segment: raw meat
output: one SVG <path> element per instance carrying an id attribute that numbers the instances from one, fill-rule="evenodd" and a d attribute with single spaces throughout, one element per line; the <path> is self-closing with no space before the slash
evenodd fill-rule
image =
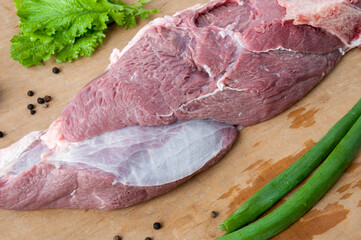
<path id="1" fill-rule="evenodd" d="M 204 5 L 199 5 L 171 16 L 156 19 L 141 30 L 122 52 L 116 51 L 113 55 L 113 62 L 105 72 L 82 89 L 66 107 L 62 114 L 62 136 L 70 141 L 80 141 L 107 131 L 138 124 L 148 126 L 169 124 L 178 120 L 199 119 L 211 119 L 229 124 L 245 126 L 269 119 L 283 111 L 305 95 L 330 72 L 345 52 L 360 44 L 361 12 L 358 1 L 340 0 L 307 0 L 307 4 L 300 0 L 217 0 Z"/>
<path id="2" fill-rule="evenodd" d="M 59 208 L 84 208 L 115 209 L 141 202 L 168 191 L 216 162 L 231 147 L 236 135 L 236 129 L 228 124 L 245 126 L 269 119 L 283 111 L 305 95 L 330 72 L 345 52 L 361 44 L 360 31 L 361 13 L 359 0 L 307 0 L 307 9 L 301 0 L 217 0 L 204 5 L 199 5 L 176 14 L 155 20 L 142 29 L 123 51 L 115 50 L 111 57 L 111 64 L 104 73 L 85 86 L 66 107 L 60 117 L 45 131 L 33 132 L 8 148 L 0 150 L 0 208 L 15 209 Z"/>
<path id="3" fill-rule="evenodd" d="M 343 42 L 346 47 L 352 48 L 361 44 L 358 40 L 361 27 L 360 7 L 361 3 L 357 0 L 317 0 L 319 1 L 311 0 L 278 0 L 281 6 L 285 7 L 287 13 L 283 20 L 293 20 L 293 24 L 307 24 L 324 29 L 328 32 L 338 37 Z"/>
<path id="4" fill-rule="evenodd" d="M 85 208 L 109 210 L 129 206 L 146 200 L 168 191 L 185 181 L 197 173 L 206 169 L 218 161 L 230 148 L 236 136 L 237 132 L 234 127 L 224 124 L 208 121 L 201 121 L 193 120 L 160 127 L 146 127 L 136 126 L 108 132 L 81 142 L 71 143 L 64 140 L 54 148 L 50 150 L 47 144 L 44 131 L 32 132 L 10 147 L 0 150 L 0 208 L 24 210 L 43 208 Z"/>

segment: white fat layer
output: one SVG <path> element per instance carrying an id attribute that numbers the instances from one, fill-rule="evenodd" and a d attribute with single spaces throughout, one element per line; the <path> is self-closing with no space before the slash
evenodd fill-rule
<path id="1" fill-rule="evenodd" d="M 241 40 L 241 36 L 240 34 L 235 32 L 227 28 L 231 25 L 228 25 L 226 29 L 221 28 L 217 29 L 219 30 L 218 33 L 222 38 L 228 37 L 226 36 L 230 37 L 230 38 L 237 48 L 237 52 L 236 55 L 238 56 L 240 52 L 241 52 L 245 49 L 243 44 Z M 223 75 L 219 76 L 219 78 L 217 81 L 217 88 L 221 91 L 223 91 L 225 87 L 225 86 L 224 82 L 226 78 L 226 74 L 228 71 L 228 70 L 232 68 L 236 62 L 235 60 L 234 63 L 230 64 L 227 68 Z M 212 77 L 209 73 L 211 70 L 211 68 L 210 67 L 208 71 L 206 68 L 206 70 L 210 76 Z"/>
<path id="2" fill-rule="evenodd" d="M 235 91 L 244 92 L 250 89 L 244 88 L 238 88 L 226 87 L 223 89 L 228 90 Z M 241 112 L 240 114 L 242 114 Z"/>
<path id="3" fill-rule="evenodd" d="M 202 65 L 205 71 L 207 72 L 210 77 L 211 75 L 211 68 L 207 65 L 203 64 L 205 65 Z"/>
<path id="4" fill-rule="evenodd" d="M 225 38 L 226 37 L 226 33 L 222 30 L 218 32 L 220 33 L 218 34 L 220 34 L 222 38 Z"/>
<path id="5" fill-rule="evenodd" d="M 152 186 L 161 185 L 182 179 L 201 169 L 207 162 L 215 157 L 224 147 L 223 143 L 224 137 L 220 132 L 224 129 L 231 129 L 233 126 L 206 120 L 194 120 L 185 122 L 179 122 L 171 125 L 154 127 L 132 126 L 113 131 L 79 142 L 68 142 L 64 144 L 57 144 L 55 148 L 50 150 L 47 146 L 46 138 L 41 138 L 46 131 L 32 132 L 10 147 L 0 150 L 0 178 L 9 175 L 16 175 L 29 169 L 36 164 L 42 161 L 46 161 L 56 167 L 69 166 L 88 171 L 104 172 L 115 176 L 113 184 L 120 183 L 133 186 Z"/>
<path id="6" fill-rule="evenodd" d="M 350 45 L 350 48 L 360 47 L 361 45 L 361 32 L 358 37 L 357 36 L 356 40 L 352 41 Z"/>
<path id="7" fill-rule="evenodd" d="M 29 150 L 33 149 L 32 145 L 38 145 L 33 143 L 37 141 L 40 142 L 40 138 L 44 133 L 44 131 L 36 131 L 29 134 L 20 139 L 19 141 L 8 147 L 0 150 L 0 179 L 8 174 L 16 174 L 28 168 L 28 166 L 32 165 L 41 160 L 40 155 L 36 157 Z"/>
<path id="8" fill-rule="evenodd" d="M 266 50 L 258 51 L 253 50 L 250 52 L 259 53 L 263 53 L 273 51 L 286 51 L 293 52 L 297 53 L 297 52 L 291 49 L 285 48 L 281 46 L 280 46 L 276 48 L 271 48 Z"/>
<path id="9" fill-rule="evenodd" d="M 345 55 L 345 50 L 342 48 L 340 48 L 338 49 L 341 54 L 344 55 Z"/>
<path id="10" fill-rule="evenodd" d="M 185 109 L 187 105 L 195 101 L 197 101 L 206 98 L 210 97 L 217 94 L 219 92 L 226 90 L 235 91 L 244 92 L 250 90 L 246 88 L 237 89 L 239 88 L 225 87 L 224 84 L 222 88 L 218 88 L 214 91 L 210 93 L 202 95 L 183 104 L 174 111 L 176 111 L 180 109 Z"/>
<path id="11" fill-rule="evenodd" d="M 223 91 L 225 86 L 224 82 L 223 82 L 225 78 L 221 78 L 223 79 L 217 81 L 217 88 L 221 91 Z"/>
<path id="12" fill-rule="evenodd" d="M 107 68 L 108 69 L 116 63 L 120 58 L 122 54 L 122 53 L 118 48 L 114 48 L 109 58 L 110 62 L 110 63 Z"/>
<path id="13" fill-rule="evenodd" d="M 47 157 L 47 161 L 75 164 L 80 168 L 85 165 L 88 170 L 94 168 L 115 175 L 117 181 L 125 185 L 138 186 L 153 186 L 160 185 L 176 181 L 188 176 L 200 169 L 211 159 L 215 157 L 223 147 L 223 143 L 220 131 L 231 126 L 209 121 L 195 121 L 181 122 L 166 126 L 152 127 L 139 127 L 141 126 L 128 127 L 100 135 L 81 142 L 74 143 L 70 143 L 66 150 L 59 152 L 55 152 Z"/>
<path id="14" fill-rule="evenodd" d="M 360 9 L 354 5 L 348 4 L 353 2 L 357 2 L 358 0 L 354 1 L 346 0 L 320 0 L 316 1 L 312 0 L 305 0 L 301 1 L 297 0 L 278 0 L 278 4 L 286 9 L 286 15 L 282 21 L 293 20 L 295 25 L 303 24 L 307 24 L 312 26 L 321 28 L 333 35 L 337 36 L 345 45 L 345 52 L 355 47 L 360 46 L 360 44 L 354 44 L 354 40 L 350 45 L 348 42 L 349 40 L 342 36 L 342 35 L 337 28 L 330 27 L 329 24 L 323 24 L 321 19 L 326 18 L 324 19 L 330 18 L 331 13 L 333 19 L 341 22 L 347 19 L 352 19 L 353 15 L 357 15 L 358 19 L 361 16 Z M 350 30 L 355 29 L 357 22 L 355 21 L 347 22 Z M 340 12 L 343 14 L 341 15 L 337 14 Z M 343 8 L 342 12 L 340 9 Z"/>
<path id="15" fill-rule="evenodd" d="M 175 113 L 172 112 L 168 114 L 157 114 L 158 117 L 170 117 Z"/>
<path id="16" fill-rule="evenodd" d="M 93 191 L 93 196 L 98 200 L 101 202 L 101 206 L 98 208 L 103 209 L 105 205 L 105 201 L 95 193 Z"/>
<path id="17" fill-rule="evenodd" d="M 178 108 L 177 107 L 177 111 L 179 109 L 183 109 L 189 104 L 195 101 L 196 101 L 212 96 L 216 94 L 222 90 L 218 88 L 216 90 L 210 93 L 202 95 L 189 101 L 188 102 L 183 104 Z"/>
<path id="18" fill-rule="evenodd" d="M 241 34 L 233 31 L 233 29 L 228 29 L 228 26 L 231 26 L 229 25 L 228 24 L 227 28 L 219 28 L 218 34 L 223 38 L 226 38 L 224 37 L 229 36 L 239 49 L 244 49 L 244 46 L 241 40 Z"/>

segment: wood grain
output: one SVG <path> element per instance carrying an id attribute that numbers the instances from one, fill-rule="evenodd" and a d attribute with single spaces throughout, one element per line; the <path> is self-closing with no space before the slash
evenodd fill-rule
<path id="1" fill-rule="evenodd" d="M 144 203 L 128 208 L 110 212 L 93 210 L 64 210 L 14 211 L 0 210 L 0 239 L 42 239 L 85 239 L 89 240 L 110 239 L 118 233 L 125 240 L 143 239 L 148 236 L 156 240 L 178 239 L 176 240 L 211 239 L 222 235 L 217 226 L 228 215 L 269 180 L 288 166 L 323 136 L 332 125 L 346 113 L 361 96 L 361 50 L 357 49 L 348 53 L 330 75 L 309 94 L 290 109 L 271 120 L 243 129 L 231 151 L 218 164 L 167 194 Z M 4 1 L 0 6 L 1 15 L 0 38 L 0 130 L 5 132 L 6 136 L 0 140 L 0 147 L 6 147 L 31 131 L 47 128 L 52 121 L 59 116 L 63 108 L 79 89 L 103 71 L 109 63 L 108 58 L 113 48 L 122 49 L 138 30 L 149 21 L 144 20 L 134 29 L 126 31 L 115 26 L 110 27 L 103 45 L 89 58 L 82 58 L 72 63 L 56 63 L 53 58 L 42 66 L 24 68 L 9 57 L 10 38 L 19 32 L 16 10 L 11 1 Z M 332 240 L 346 239 L 355 240 L 361 239 L 360 223 L 361 219 L 361 153 L 359 152 L 347 171 L 322 200 L 307 214 L 290 228 L 273 238 L 279 240 L 303 240 L 307 239 Z M 173 14 L 177 11 L 207 0 L 182 0 L 153 0 L 147 7 L 160 9 L 160 13 L 151 18 Z M 46 110 L 38 106 L 36 115 L 31 116 L 26 108 L 27 103 L 35 103 L 37 96 L 51 95 L 54 99 Z M 157 232 L 151 228 L 154 221 L 160 221 L 164 227 Z M 57 65 L 61 70 L 61 74 L 55 75 L 50 70 Z M 219 212 L 218 218 L 211 219 L 209 213 L 213 210 Z M 30 89 L 35 91 L 35 97 L 30 98 L 25 94 Z"/>

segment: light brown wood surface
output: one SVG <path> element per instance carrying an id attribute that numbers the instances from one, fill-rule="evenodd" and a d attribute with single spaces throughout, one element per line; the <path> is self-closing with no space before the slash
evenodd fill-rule
<path id="1" fill-rule="evenodd" d="M 243 129 L 231 151 L 215 166 L 172 191 L 164 195 L 135 206 L 115 211 L 81 210 L 62 210 L 16 211 L 0 210 L 0 240 L 22 239 L 43 240 L 49 239 L 110 240 L 118 233 L 125 240 L 141 240 L 148 236 L 156 240 L 184 239 L 189 240 L 212 239 L 223 234 L 216 226 L 262 186 L 291 164 L 324 135 L 330 127 L 350 109 L 361 96 L 361 49 L 355 49 L 347 54 L 329 76 L 308 95 L 290 109 L 271 120 Z M 58 117 L 66 104 L 82 86 L 101 73 L 109 64 L 108 58 L 113 48 L 122 49 L 141 27 L 150 21 L 145 19 L 134 29 L 126 31 L 115 26 L 110 27 L 103 45 L 89 58 L 82 58 L 72 63 L 56 63 L 53 58 L 42 66 L 25 68 L 10 58 L 10 40 L 19 30 L 16 9 L 11 1 L 3 1 L 0 6 L 0 130 L 5 132 L 6 136 L 0 140 L 0 148 L 8 146 L 33 130 L 46 129 L 52 121 Z M 300 220 L 288 229 L 274 238 L 278 240 L 341 240 L 345 239 L 356 240 L 361 239 L 361 153 L 360 151 L 346 172 L 336 184 L 316 206 Z M 153 15 L 151 19 L 171 14 L 197 3 L 208 2 L 204 0 L 182 0 L 153 0 L 147 7 L 160 9 L 160 14 Z M 31 116 L 26 108 L 28 103 L 35 103 L 37 96 L 51 95 L 54 99 L 46 110 L 38 106 L 36 115 Z M 164 227 L 157 232 L 151 228 L 154 221 L 160 221 Z M 55 75 L 50 70 L 57 65 L 61 70 L 61 74 Z M 220 213 L 213 220 L 208 214 L 213 210 Z M 35 96 L 30 98 L 25 94 L 30 89 L 35 91 Z"/>

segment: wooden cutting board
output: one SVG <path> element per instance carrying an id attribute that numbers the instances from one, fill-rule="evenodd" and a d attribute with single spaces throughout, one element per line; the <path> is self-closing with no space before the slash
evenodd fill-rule
<path id="1" fill-rule="evenodd" d="M 308 95 L 290 109 L 271 120 L 243 129 L 232 149 L 218 164 L 167 194 L 135 206 L 115 211 L 79 210 L 0 211 L 0 239 L 9 240 L 14 239 L 41 240 L 52 239 L 111 240 L 116 233 L 122 236 L 124 240 L 144 239 L 149 236 L 156 240 L 184 239 L 188 240 L 211 239 L 223 235 L 217 227 L 228 215 L 266 183 L 296 160 L 326 133 L 328 129 L 350 109 L 361 96 L 361 50 L 355 49 L 347 54 L 332 73 Z M 58 117 L 66 104 L 82 86 L 101 73 L 109 64 L 108 58 L 113 48 L 122 49 L 135 34 L 149 20 L 144 20 L 134 29 L 126 31 L 115 26 L 110 27 L 103 45 L 89 58 L 82 58 L 72 63 L 56 63 L 53 59 L 40 66 L 25 68 L 10 58 L 9 47 L 11 37 L 19 32 L 18 19 L 12 1 L 4 1 L 0 6 L 1 14 L 0 43 L 0 130 L 5 132 L 6 136 L 0 140 L 0 148 L 8 146 L 31 131 L 47 128 L 52 121 Z M 344 239 L 357 240 L 361 239 L 361 151 L 357 156 L 342 177 L 320 202 L 300 220 L 288 229 L 274 238 L 278 240 L 336 240 Z M 169 15 L 198 3 L 205 3 L 207 0 L 154 0 L 147 7 L 160 9 L 160 13 L 152 16 L 152 18 Z M 27 104 L 36 102 L 36 97 L 50 95 L 54 99 L 46 109 L 37 106 L 37 112 L 33 117 L 26 108 Z M 154 221 L 160 221 L 164 227 L 157 232 L 151 228 Z M 57 65 L 62 72 L 55 76 L 50 69 Z M 214 220 L 209 215 L 212 209 L 220 214 Z M 26 95 L 28 90 L 34 90 L 35 96 L 31 98 Z"/>

